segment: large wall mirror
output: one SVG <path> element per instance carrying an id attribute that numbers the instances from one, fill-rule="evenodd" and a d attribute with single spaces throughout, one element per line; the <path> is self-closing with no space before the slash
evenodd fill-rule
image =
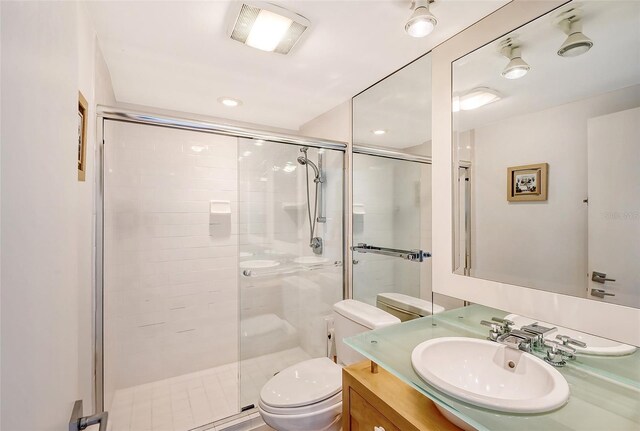
<path id="1" fill-rule="evenodd" d="M 597 2 L 587 1 L 568 3 L 458 59 L 452 63 L 453 123 L 454 199 L 453 271 L 457 274 L 628 307 L 640 308 L 640 98 L 640 1 Z"/>
<path id="2" fill-rule="evenodd" d="M 352 167 L 353 231 L 352 290 L 353 298 L 377 306 L 393 313 L 399 309 L 418 314 L 427 314 L 462 305 L 462 301 L 441 297 L 434 306 L 431 285 L 431 260 L 427 257 L 412 261 L 407 254 L 419 251 L 431 252 L 431 170 L 431 85 L 431 54 L 426 54 L 362 92 L 353 98 L 353 144 Z M 410 316 L 398 314 L 401 318 Z"/>

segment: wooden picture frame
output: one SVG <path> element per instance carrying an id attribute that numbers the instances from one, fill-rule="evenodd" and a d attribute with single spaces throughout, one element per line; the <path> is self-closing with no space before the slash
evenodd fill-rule
<path id="1" fill-rule="evenodd" d="M 548 163 L 517 166 L 507 168 L 507 200 L 510 202 L 535 201 L 546 201 L 548 193 Z"/>
<path id="2" fill-rule="evenodd" d="M 88 109 L 88 104 L 81 92 L 78 92 L 78 130 L 77 153 L 78 181 L 85 181 L 86 173 L 86 156 Z"/>

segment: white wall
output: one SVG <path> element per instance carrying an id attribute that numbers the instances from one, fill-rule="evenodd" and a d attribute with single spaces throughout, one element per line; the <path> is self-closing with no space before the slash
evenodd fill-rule
<path id="1" fill-rule="evenodd" d="M 65 428 L 74 400 L 84 398 L 86 414 L 92 412 L 93 345 L 92 288 L 94 169 L 94 102 L 113 103 L 109 77 L 96 46 L 95 34 L 81 4 L 73 2 L 3 2 L 2 7 L 2 130 L 2 266 L 6 269 L 2 273 L 2 403 L 1 427 L 5 430 L 56 430 Z M 77 94 L 81 90 L 89 104 L 87 163 L 87 181 L 78 183 L 76 166 Z"/>
<path id="2" fill-rule="evenodd" d="M 472 184 L 473 189 L 472 274 L 477 277 L 503 281 L 508 283 L 577 296 L 584 296 L 587 288 L 587 205 L 582 201 L 588 197 L 587 182 L 587 120 L 591 118 L 636 106 L 640 97 L 640 85 L 541 111 L 508 119 L 476 128 L 471 135 L 473 151 Z M 506 167 L 549 162 L 548 200 L 541 202 L 508 202 L 506 198 Z"/>

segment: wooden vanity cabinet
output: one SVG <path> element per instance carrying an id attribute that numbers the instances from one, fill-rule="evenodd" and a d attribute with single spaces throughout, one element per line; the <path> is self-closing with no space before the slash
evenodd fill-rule
<path id="1" fill-rule="evenodd" d="M 363 361 L 343 369 L 342 379 L 343 385 L 343 431 L 451 431 L 460 429 L 442 416 L 431 400 L 380 367 L 373 367 L 370 361 Z"/>

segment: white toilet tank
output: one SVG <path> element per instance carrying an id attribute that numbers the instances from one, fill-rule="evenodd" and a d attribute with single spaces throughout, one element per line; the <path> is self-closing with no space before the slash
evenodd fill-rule
<path id="1" fill-rule="evenodd" d="M 334 304 L 333 308 L 334 320 L 334 332 L 336 344 L 336 352 L 338 364 L 349 365 L 365 359 L 367 359 L 344 343 L 343 339 L 363 332 L 395 324 L 400 323 L 400 319 L 371 305 L 351 299 L 347 299 Z"/>

